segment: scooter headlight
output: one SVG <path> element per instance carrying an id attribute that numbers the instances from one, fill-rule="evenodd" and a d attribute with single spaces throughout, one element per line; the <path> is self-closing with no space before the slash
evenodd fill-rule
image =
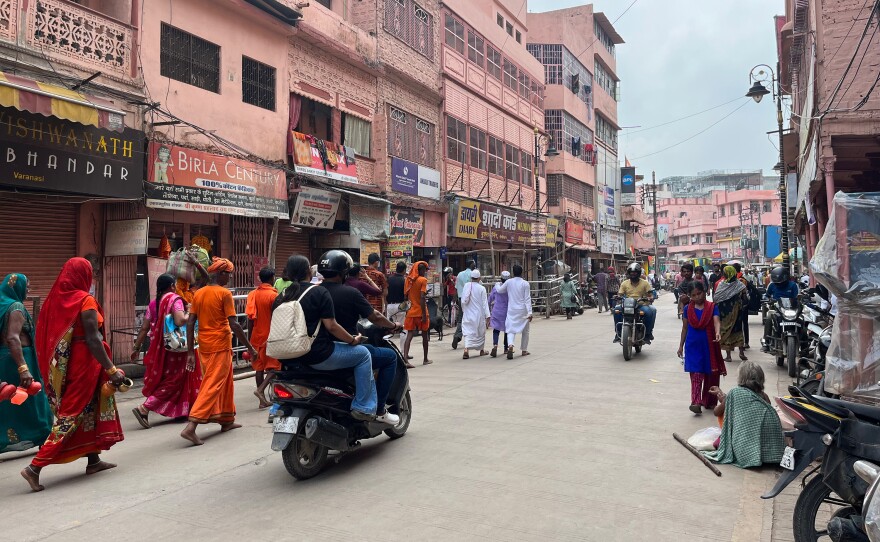
<path id="1" fill-rule="evenodd" d="M 797 316 L 797 312 L 796 310 L 788 309 L 783 309 L 782 312 L 783 317 L 788 320 L 793 320 L 798 317 Z"/>

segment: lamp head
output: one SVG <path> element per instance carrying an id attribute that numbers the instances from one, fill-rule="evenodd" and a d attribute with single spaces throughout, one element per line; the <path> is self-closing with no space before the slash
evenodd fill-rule
<path id="1" fill-rule="evenodd" d="M 746 96 L 752 98 L 756 103 L 760 103 L 764 95 L 765 96 L 771 92 L 759 81 L 755 81 L 752 86 L 747 93 Z"/>
<path id="2" fill-rule="evenodd" d="M 554 144 L 552 139 L 551 138 L 548 142 L 548 147 L 544 155 L 546 157 L 552 157 L 560 155 Z"/>

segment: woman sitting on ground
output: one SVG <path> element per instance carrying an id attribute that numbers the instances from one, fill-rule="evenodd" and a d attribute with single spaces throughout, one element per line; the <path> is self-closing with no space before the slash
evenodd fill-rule
<path id="1" fill-rule="evenodd" d="M 718 387 L 714 387 L 709 391 L 718 397 L 719 402 L 714 411 L 715 415 L 723 418 L 722 432 L 715 452 L 704 452 L 707 458 L 718 463 L 727 464 L 731 463 L 742 468 L 759 466 L 765 463 L 780 463 L 785 446 L 780 420 L 764 390 L 765 376 L 760 366 L 753 362 L 745 362 L 739 368 L 738 385 L 725 395 Z"/>

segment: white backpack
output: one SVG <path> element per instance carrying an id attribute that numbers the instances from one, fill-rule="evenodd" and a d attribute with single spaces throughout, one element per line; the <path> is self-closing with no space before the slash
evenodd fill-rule
<path id="1" fill-rule="evenodd" d="M 298 299 L 284 303 L 275 309 L 272 315 L 269 335 L 266 346 L 267 355 L 276 359 L 291 359 L 298 358 L 308 353 L 321 327 L 320 319 L 312 336 L 308 335 L 306 319 L 300 301 L 316 285 L 312 285 L 301 294 Z"/>

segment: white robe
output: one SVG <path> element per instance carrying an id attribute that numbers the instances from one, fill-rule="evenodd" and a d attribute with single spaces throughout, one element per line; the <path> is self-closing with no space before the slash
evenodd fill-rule
<path id="1" fill-rule="evenodd" d="M 486 320 L 490 315 L 487 291 L 482 284 L 475 282 L 470 282 L 463 288 L 462 303 L 463 314 L 461 322 L 465 348 L 476 348 L 481 349 L 485 346 Z"/>
<path id="2" fill-rule="evenodd" d="M 514 277 L 501 284 L 498 288 L 499 293 L 508 293 L 508 310 L 505 325 L 505 329 L 508 334 L 521 334 L 528 324 L 528 318 L 532 316 L 532 303 L 529 283 L 520 277 Z"/>

